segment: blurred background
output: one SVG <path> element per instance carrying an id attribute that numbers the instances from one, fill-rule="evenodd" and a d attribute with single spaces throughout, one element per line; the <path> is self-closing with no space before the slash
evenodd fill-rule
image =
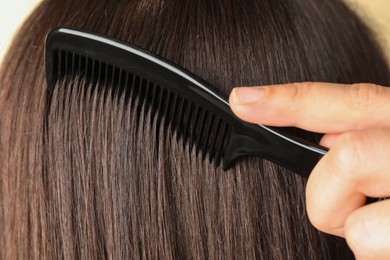
<path id="1" fill-rule="evenodd" d="M 390 64 L 390 0 L 344 0 L 354 9 L 373 30 L 377 38 L 382 45 L 386 52 L 387 58 Z M 0 62 L 14 34 L 25 18 L 42 0 L 0 0 Z M 319 2 L 323 0 L 315 0 Z"/>

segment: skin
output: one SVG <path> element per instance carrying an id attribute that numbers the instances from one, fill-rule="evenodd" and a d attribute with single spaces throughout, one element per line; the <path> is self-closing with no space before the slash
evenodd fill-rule
<path id="1" fill-rule="evenodd" d="M 306 82 L 272 86 L 235 88 L 230 95 L 229 102 L 234 113 L 242 119 L 249 122 L 274 126 L 292 126 L 315 132 L 326 133 L 319 144 L 329 148 L 329 152 L 321 159 L 312 172 L 309 178 L 306 189 L 306 203 L 308 215 L 311 222 L 315 227 L 324 232 L 345 238 L 357 259 L 390 259 L 390 200 L 382 200 L 366 205 L 366 197 L 390 197 L 390 88 L 369 84 L 344 85 L 340 84 Z"/>

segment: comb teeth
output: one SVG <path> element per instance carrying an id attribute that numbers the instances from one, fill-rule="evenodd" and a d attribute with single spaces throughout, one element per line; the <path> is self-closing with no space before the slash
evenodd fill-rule
<path id="1" fill-rule="evenodd" d="M 207 82 L 181 67 L 154 54 L 125 42 L 92 32 L 65 27 L 52 30 L 46 38 L 45 59 L 46 78 L 49 88 L 48 103 L 51 99 L 53 87 L 58 79 L 66 80 L 70 87 L 70 94 L 77 87 L 83 87 L 78 84 L 73 84 L 72 78 L 82 78 L 84 83 L 89 83 L 88 93 L 97 93 L 106 99 L 102 102 L 117 98 L 125 101 L 128 108 L 132 110 L 136 119 L 144 126 L 142 119 L 148 116 L 152 124 L 156 124 L 156 132 L 162 130 L 164 135 L 178 136 L 174 138 L 168 138 L 169 143 L 180 139 L 185 148 L 196 149 L 196 156 L 209 160 L 218 166 L 223 158 L 223 168 L 228 169 L 237 158 L 245 156 L 255 156 L 275 162 L 307 178 L 319 159 L 327 153 L 327 149 L 318 145 L 285 134 L 276 129 L 265 126 L 246 123 L 238 119 L 232 112 L 224 95 Z M 141 127 L 135 127 L 135 131 L 142 131 Z"/>
<path id="2" fill-rule="evenodd" d="M 162 126 L 170 129 L 172 137 L 176 132 L 177 141 L 181 141 L 183 146 L 189 145 L 190 151 L 195 147 L 197 155 L 201 154 L 204 161 L 208 155 L 209 162 L 219 166 L 224 155 L 224 151 L 226 147 L 232 131 L 232 127 L 226 122 L 211 112 L 158 84 L 127 71 L 126 68 L 117 67 L 80 54 L 63 50 L 56 50 L 54 58 L 57 68 L 57 78 L 65 78 L 65 76 L 82 76 L 95 87 L 98 82 L 102 84 L 106 88 L 114 88 L 113 91 L 119 94 L 118 97 L 124 94 L 126 99 L 132 98 L 138 102 L 131 102 L 131 109 L 135 109 L 137 120 L 145 119 L 150 108 L 152 117 L 157 116 L 157 122 L 159 125 L 163 117 L 169 120 L 163 120 L 169 124 Z M 142 116 L 140 111 L 145 111 Z"/>

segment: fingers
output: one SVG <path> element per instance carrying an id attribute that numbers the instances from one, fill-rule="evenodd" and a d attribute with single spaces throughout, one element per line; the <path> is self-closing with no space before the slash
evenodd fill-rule
<path id="1" fill-rule="evenodd" d="M 316 132 L 327 133 L 338 133 L 353 130 L 368 128 L 390 127 L 390 117 L 388 117 L 390 109 L 390 89 L 372 84 L 359 84 L 349 85 L 326 83 L 315 83 L 308 82 L 304 83 L 298 83 L 260 87 L 253 87 L 235 88 L 232 92 L 229 100 L 231 108 L 236 115 L 242 119 L 249 122 L 275 126 L 293 126 Z"/>
<path id="2" fill-rule="evenodd" d="M 390 116 L 390 89 L 370 84 L 341 85 L 326 83 L 297 83 L 292 84 L 251 88 L 237 88 L 232 91 L 229 102 L 234 113 L 240 118 L 249 122 L 275 126 L 293 126 L 316 132 L 327 133 L 321 140 L 321 144 L 331 148 L 315 167 L 309 178 L 306 191 L 306 199 L 308 216 L 315 227 L 327 233 L 345 237 L 348 243 L 358 259 L 384 259 L 390 255 L 390 200 L 366 205 L 366 197 L 390 197 Z"/>
<path id="3" fill-rule="evenodd" d="M 389 259 L 390 253 L 390 200 L 385 200 L 383 201 L 377 202 L 358 209 L 354 212 L 346 219 L 345 228 L 345 236 L 348 244 L 354 253 L 357 259 L 374 260 L 385 259 Z"/>
<path id="4" fill-rule="evenodd" d="M 345 236 L 345 224 L 347 219 L 350 214 L 365 204 L 366 196 L 373 197 L 386 197 L 390 196 L 390 129 L 369 130 L 358 131 L 341 134 L 336 139 L 328 153 L 324 156 L 316 166 L 310 176 L 307 184 L 306 193 L 306 199 L 308 215 L 313 225 L 324 232 L 340 236 Z"/>

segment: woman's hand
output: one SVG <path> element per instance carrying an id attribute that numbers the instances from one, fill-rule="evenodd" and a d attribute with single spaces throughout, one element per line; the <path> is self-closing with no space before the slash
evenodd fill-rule
<path id="1" fill-rule="evenodd" d="M 329 152 L 318 163 L 311 174 L 307 184 L 306 195 L 307 211 L 312 224 L 321 231 L 346 238 L 349 245 L 357 258 L 366 259 L 390 259 L 390 200 L 385 200 L 366 205 L 366 197 L 385 197 L 390 196 L 390 89 L 372 84 L 361 84 L 347 85 L 324 83 L 296 83 L 292 84 L 249 88 L 245 87 L 234 89 L 230 96 L 230 104 L 233 111 L 236 115 L 245 121 L 273 126 L 293 126 L 320 133 L 325 133 L 320 144 L 329 148 Z"/>

